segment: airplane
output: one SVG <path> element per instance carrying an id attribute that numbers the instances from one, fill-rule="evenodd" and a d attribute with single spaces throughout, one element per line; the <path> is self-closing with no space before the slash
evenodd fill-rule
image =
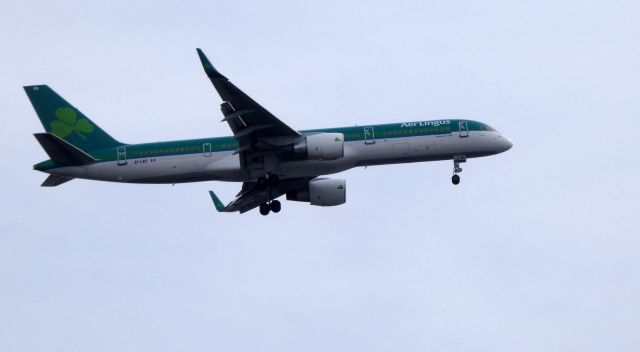
<path id="1" fill-rule="evenodd" d="M 247 95 L 216 70 L 199 47 L 197 53 L 206 74 L 223 101 L 220 106 L 224 122 L 228 123 L 234 136 L 136 144 L 128 144 L 117 141 L 81 112 L 46 85 L 25 85 L 24 89 L 46 132 L 33 134 L 50 159 L 34 165 L 33 169 L 50 174 L 41 186 L 49 187 L 58 186 L 75 178 L 115 182 L 149 184 L 172 184 L 203 181 L 221 181 L 242 182 L 242 188 L 233 201 L 225 206 L 213 191 L 208 192 L 217 211 L 244 213 L 255 208 L 263 215 L 280 212 L 281 204 L 277 199 L 285 194 L 287 200 L 304 202 L 317 206 L 334 206 L 346 203 L 346 180 L 323 177 L 356 167 L 445 160 L 453 160 L 452 184 L 460 184 L 461 164 L 469 159 L 493 155 L 510 150 L 512 142 L 486 123 L 464 119 L 443 119 L 298 131 L 280 120 Z"/>

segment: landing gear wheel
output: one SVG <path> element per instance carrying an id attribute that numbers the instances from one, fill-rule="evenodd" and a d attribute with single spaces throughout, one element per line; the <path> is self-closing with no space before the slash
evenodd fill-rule
<path id="1" fill-rule="evenodd" d="M 268 181 L 269 185 L 269 186 L 273 187 L 277 187 L 279 183 L 279 179 L 278 175 L 269 175 Z"/>
<path id="2" fill-rule="evenodd" d="M 452 183 L 457 186 L 460 182 L 460 177 L 458 173 L 462 172 L 462 168 L 460 167 L 460 163 L 462 163 L 466 162 L 466 155 L 455 155 L 453 159 L 454 166 L 453 170 Z"/>
<path id="3" fill-rule="evenodd" d="M 281 203 L 277 200 L 273 200 L 270 205 L 270 209 L 273 213 L 277 213 L 280 212 L 281 208 Z"/>
<path id="4" fill-rule="evenodd" d="M 268 181 L 265 177 L 261 177 L 259 178 L 258 178 L 257 182 L 258 186 L 263 187 L 265 187 L 267 185 Z"/>
<path id="5" fill-rule="evenodd" d="M 259 208 L 260 214 L 264 216 L 268 215 L 270 211 L 270 208 L 268 204 L 266 203 L 262 203 Z"/>

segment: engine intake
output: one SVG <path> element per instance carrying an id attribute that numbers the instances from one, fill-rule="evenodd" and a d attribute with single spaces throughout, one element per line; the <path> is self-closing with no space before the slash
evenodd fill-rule
<path id="1" fill-rule="evenodd" d="M 346 201 L 346 181 L 340 179 L 316 178 L 308 182 L 308 187 L 303 188 L 295 191 L 289 192 L 285 195 L 287 200 L 308 202 L 312 205 L 321 206 L 334 206 L 344 204 Z"/>
<path id="2" fill-rule="evenodd" d="M 344 155 L 344 135 L 341 133 L 319 133 L 317 134 L 309 135 L 297 143 L 293 145 L 294 154 L 304 156 L 311 160 L 333 160 L 342 158 Z"/>

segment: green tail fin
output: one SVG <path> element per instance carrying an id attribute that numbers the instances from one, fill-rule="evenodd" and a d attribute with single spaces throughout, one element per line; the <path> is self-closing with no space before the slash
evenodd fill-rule
<path id="1" fill-rule="evenodd" d="M 83 114 L 46 85 L 25 86 L 24 88 L 26 93 L 32 104 L 46 131 L 68 142 L 74 146 L 86 152 L 118 146 L 123 144 L 114 139 Z"/>

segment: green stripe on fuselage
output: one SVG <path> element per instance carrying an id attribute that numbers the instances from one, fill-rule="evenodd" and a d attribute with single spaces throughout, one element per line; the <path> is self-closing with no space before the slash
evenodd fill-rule
<path id="1" fill-rule="evenodd" d="M 299 131 L 303 133 L 344 133 L 346 142 L 363 141 L 365 128 L 373 128 L 374 139 L 404 138 L 409 137 L 448 134 L 459 131 L 459 121 L 466 121 L 468 131 L 483 131 L 492 130 L 488 125 L 472 120 L 445 119 L 441 120 L 419 121 L 400 123 L 319 129 Z M 209 138 L 150 143 L 123 145 L 126 149 L 126 159 L 133 159 L 194 154 L 203 154 L 205 144 L 210 144 L 212 153 L 234 151 L 238 149 L 238 141 L 232 136 Z M 108 162 L 117 160 L 117 148 L 104 149 L 88 152 L 98 162 Z M 49 161 L 37 164 L 39 171 L 58 167 Z"/>

